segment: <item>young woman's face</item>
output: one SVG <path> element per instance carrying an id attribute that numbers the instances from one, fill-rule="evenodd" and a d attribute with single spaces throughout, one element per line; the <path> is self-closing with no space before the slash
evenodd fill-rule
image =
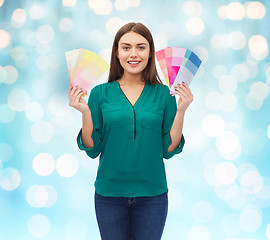
<path id="1" fill-rule="evenodd" d="M 142 36 L 141 35 L 134 32 L 128 32 L 121 37 L 118 44 L 117 56 L 121 65 L 123 68 L 125 73 L 136 74 L 134 75 L 141 74 L 144 69 L 147 65 L 150 53 L 150 49 L 149 42 Z"/>

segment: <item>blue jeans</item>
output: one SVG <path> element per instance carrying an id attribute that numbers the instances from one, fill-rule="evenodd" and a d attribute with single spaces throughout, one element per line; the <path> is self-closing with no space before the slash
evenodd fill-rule
<path id="1" fill-rule="evenodd" d="M 152 197 L 136 197 L 132 198 L 124 197 L 108 197 L 99 195 L 95 191 L 95 208 L 96 216 L 101 237 L 102 240 L 160 240 L 163 232 L 168 210 L 168 191 L 160 195 Z"/>

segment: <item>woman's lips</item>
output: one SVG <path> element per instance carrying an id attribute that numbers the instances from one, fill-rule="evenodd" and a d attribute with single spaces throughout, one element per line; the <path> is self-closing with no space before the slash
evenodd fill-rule
<path id="1" fill-rule="evenodd" d="M 128 61 L 128 64 L 133 67 L 135 67 L 139 65 L 140 61 Z"/>

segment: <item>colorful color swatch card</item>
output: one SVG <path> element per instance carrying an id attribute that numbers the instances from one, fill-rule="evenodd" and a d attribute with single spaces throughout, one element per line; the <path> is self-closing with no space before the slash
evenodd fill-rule
<path id="1" fill-rule="evenodd" d="M 174 88 L 179 83 L 185 82 L 189 86 L 201 64 L 201 61 L 197 55 L 189 50 L 184 48 L 176 47 L 168 47 L 156 52 L 155 54 L 168 86 L 172 95 L 175 95 Z"/>
<path id="2" fill-rule="evenodd" d="M 65 53 L 70 81 L 74 86 L 78 85 L 79 88 L 82 88 L 85 92 L 96 82 L 98 78 L 100 78 L 103 73 L 105 73 L 110 66 L 102 57 L 91 51 L 84 49 L 75 49 Z"/>

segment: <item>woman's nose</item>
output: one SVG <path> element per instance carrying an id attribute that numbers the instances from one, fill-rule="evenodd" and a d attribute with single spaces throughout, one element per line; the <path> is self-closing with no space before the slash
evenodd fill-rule
<path id="1" fill-rule="evenodd" d="M 136 48 L 132 48 L 131 51 L 131 57 L 136 57 L 137 55 L 137 53 Z"/>

